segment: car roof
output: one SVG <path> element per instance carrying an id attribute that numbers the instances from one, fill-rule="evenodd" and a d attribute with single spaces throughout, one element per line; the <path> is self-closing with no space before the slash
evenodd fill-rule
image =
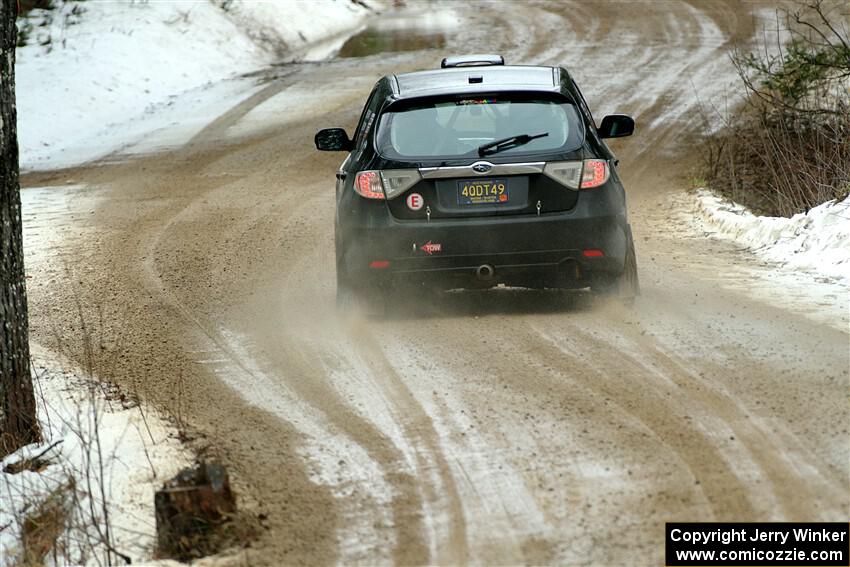
<path id="1" fill-rule="evenodd" d="M 560 88 L 560 68 L 537 66 L 518 66 L 485 65 L 481 66 L 464 66 L 399 74 L 391 77 L 394 98 L 407 98 L 445 94 L 487 92 L 512 90 L 557 92 Z"/>

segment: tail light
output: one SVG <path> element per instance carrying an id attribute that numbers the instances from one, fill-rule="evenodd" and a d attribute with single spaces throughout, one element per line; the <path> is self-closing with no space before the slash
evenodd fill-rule
<path id="1" fill-rule="evenodd" d="M 570 162 L 555 162 L 547 163 L 544 168 L 544 174 L 571 189 L 578 189 L 580 185 L 582 170 L 582 161 L 572 161 Z"/>
<path id="2" fill-rule="evenodd" d="M 357 173 L 354 184 L 355 191 L 362 196 L 369 199 L 384 199 L 385 197 L 381 181 L 378 172 L 374 171 L 362 171 Z"/>
<path id="3" fill-rule="evenodd" d="M 608 165 L 605 160 L 596 159 L 584 160 L 584 166 L 582 174 L 581 188 L 585 189 L 597 187 L 607 182 L 610 174 Z"/>
<path id="4" fill-rule="evenodd" d="M 419 181 L 422 177 L 417 169 L 405 169 L 401 170 L 362 171 L 357 173 L 354 182 L 354 189 L 361 196 L 371 199 L 392 199 L 402 194 Z"/>
<path id="5" fill-rule="evenodd" d="M 382 170 L 380 173 L 383 183 L 385 193 L 387 199 L 392 199 L 402 194 L 422 179 L 418 169 L 403 169 L 401 170 Z"/>
<path id="6" fill-rule="evenodd" d="M 609 179 L 610 173 L 607 161 L 599 159 L 589 159 L 582 161 L 554 162 L 547 163 L 543 173 L 558 182 L 570 189 L 587 189 L 597 187 L 603 184 Z"/>

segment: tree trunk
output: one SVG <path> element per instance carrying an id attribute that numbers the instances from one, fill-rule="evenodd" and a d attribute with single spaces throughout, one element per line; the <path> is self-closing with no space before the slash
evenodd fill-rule
<path id="1" fill-rule="evenodd" d="M 28 340 L 28 327 L 20 197 L 14 72 L 17 29 L 15 22 L 17 11 L 16 0 L 0 0 L 0 286 L 0 400 L 0 457 L 40 439 L 30 367 Z"/>

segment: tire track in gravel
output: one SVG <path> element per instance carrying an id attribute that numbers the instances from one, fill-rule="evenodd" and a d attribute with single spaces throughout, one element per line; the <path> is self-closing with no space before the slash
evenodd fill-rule
<path id="1" fill-rule="evenodd" d="M 617 330 L 617 341 L 607 340 L 587 331 L 574 322 L 566 328 L 558 328 L 558 336 L 570 336 L 570 349 L 551 332 L 539 332 L 564 353 L 577 351 L 591 354 L 600 373 L 610 375 L 623 368 L 634 368 L 635 375 L 656 376 L 674 386 L 671 412 L 687 410 L 689 414 L 700 415 L 709 420 L 719 419 L 720 423 L 703 429 L 716 433 L 725 430 L 731 433 L 730 441 L 741 444 L 746 456 L 738 462 L 750 461 L 760 473 L 746 481 L 755 513 L 777 519 L 792 520 L 823 517 L 820 511 L 828 509 L 831 499 L 842 490 L 846 477 L 804 449 L 799 462 L 806 462 L 806 468 L 796 466 L 790 456 L 800 453 L 799 448 L 805 446 L 788 431 L 784 437 L 793 443 L 778 444 L 778 439 L 727 389 L 725 381 L 713 382 L 710 378 L 733 375 L 746 376 L 749 366 L 737 367 L 704 360 L 687 364 L 679 356 L 668 351 L 638 327 L 623 326 Z M 747 361 L 753 354 L 736 345 L 726 345 L 725 350 L 730 361 Z M 767 481 L 769 492 L 761 499 L 757 497 L 762 479 Z M 662 388 L 656 396 L 672 394 Z M 774 506 L 765 508 L 763 501 L 774 502 Z M 735 452 L 726 447 L 723 452 Z"/>
<path id="2" fill-rule="evenodd" d="M 841 480 L 835 476 L 826 478 L 820 474 L 816 476 L 802 474 L 787 458 L 787 449 L 777 444 L 769 433 L 762 429 L 755 420 L 750 418 L 750 412 L 729 394 L 714 386 L 699 375 L 721 375 L 728 372 L 728 368 L 713 364 L 702 364 L 700 371 L 688 367 L 672 355 L 660 350 L 657 344 L 639 335 L 632 337 L 636 344 L 636 349 L 645 352 L 649 358 L 646 363 L 621 351 L 620 355 L 635 364 L 651 370 L 652 365 L 672 378 L 690 402 L 697 406 L 701 405 L 724 422 L 734 433 L 735 439 L 742 442 L 770 484 L 781 511 L 781 516 L 789 521 L 802 521 L 806 518 L 815 517 L 841 488 Z M 744 353 L 739 350 L 734 358 L 740 360 Z"/>
<path id="3" fill-rule="evenodd" d="M 448 466 L 452 470 L 467 518 L 469 549 L 469 564 L 547 564 L 554 560 L 553 546 L 550 537 L 554 527 L 546 522 L 546 512 L 539 509 L 531 491 L 519 477 L 519 473 L 501 454 L 501 447 L 484 441 L 470 418 L 467 405 L 461 401 L 470 373 L 457 372 L 454 365 L 464 358 L 459 354 L 450 361 L 436 359 L 429 354 L 441 344 L 429 341 L 427 350 L 411 347 L 429 334 L 429 324 L 419 324 L 415 335 L 397 329 L 388 333 L 380 333 L 374 337 L 383 345 L 383 356 L 428 414 L 440 433 L 441 442 Z M 517 442 L 522 434 L 517 430 Z"/>
<path id="4" fill-rule="evenodd" d="M 395 547 L 392 553 L 393 562 L 397 564 L 414 564 L 429 556 L 428 544 L 422 516 L 423 498 L 421 491 L 421 479 L 411 471 L 404 454 L 394 443 L 392 439 L 350 405 L 328 382 L 328 375 L 315 363 L 322 355 L 295 340 L 288 340 L 278 335 L 275 339 L 274 354 L 265 349 L 260 354 L 265 355 L 275 367 L 285 364 L 286 370 L 285 378 L 287 387 L 296 393 L 299 398 L 321 413 L 332 428 L 339 431 L 358 445 L 379 465 L 386 481 L 394 491 L 391 497 L 393 530 L 397 533 Z"/>
<path id="5" fill-rule="evenodd" d="M 465 564 L 468 559 L 465 523 L 463 509 L 431 419 L 408 389 L 389 363 L 365 322 L 357 318 L 339 322 L 332 313 L 329 321 L 314 311 L 307 320 L 301 302 L 310 299 L 297 295 L 281 299 L 280 311 L 286 312 L 297 321 L 298 334 L 286 333 L 280 355 L 273 355 L 291 368 L 293 358 L 298 357 L 295 367 L 287 370 L 286 382 L 298 392 L 300 397 L 324 413 L 332 424 L 350 436 L 370 454 L 378 447 L 377 460 L 390 478 L 412 466 L 414 475 L 399 477 L 403 484 L 393 483 L 403 496 L 396 507 L 399 552 L 395 555 L 398 563 L 405 564 L 419 562 L 430 556 L 429 562 L 443 564 Z M 331 376 L 316 363 L 329 357 L 343 371 L 356 372 L 359 367 L 366 372 L 369 382 L 380 391 L 404 439 L 403 443 L 412 449 L 413 463 L 406 462 L 404 454 L 383 429 L 370 420 L 370 409 L 358 410 L 342 397 L 343 392 L 331 385 Z M 308 253 L 296 248 L 280 260 L 293 268 L 282 289 L 304 289 L 304 282 L 298 280 L 314 266 L 321 263 L 327 249 L 315 246 Z M 446 541 L 435 541 L 430 546 L 426 541 L 429 531 L 423 523 L 428 503 L 436 503 L 438 508 L 427 521 L 448 514 L 448 536 Z M 309 211 L 328 207 L 329 195 L 316 191 L 316 196 L 289 216 L 289 222 L 296 223 L 309 217 Z M 297 377 L 307 365 L 312 365 L 310 381 Z M 429 470 L 436 468 L 439 486 L 429 481 Z M 300 235 L 307 241 L 316 241 L 320 234 L 312 232 Z M 279 350 L 281 337 L 279 331 L 274 336 Z M 324 337 L 321 344 L 314 343 L 317 337 Z M 404 527 L 414 518 L 417 524 Z M 445 499 L 447 507 L 439 506 Z"/>
<path id="6" fill-rule="evenodd" d="M 653 383 L 653 374 L 635 360 L 613 351 L 609 345 L 585 333 L 574 324 L 566 321 L 569 332 L 561 328 L 562 333 L 569 335 L 576 342 L 570 350 L 553 343 L 548 345 L 516 333 L 516 329 L 500 330 L 497 325 L 489 325 L 487 333 L 491 341 L 511 345 L 529 359 L 545 361 L 548 367 L 574 369 L 574 378 L 581 377 L 583 387 L 615 403 L 619 399 L 628 400 L 627 404 L 619 405 L 620 411 L 634 417 L 668 447 L 674 451 L 688 467 L 715 510 L 722 510 L 737 517 L 750 518 L 754 516 L 754 509 L 742 495 L 747 494 L 747 489 L 721 455 L 720 450 L 705 435 L 698 425 L 681 418 L 669 398 L 669 393 L 645 388 Z M 526 358 L 519 358 L 513 363 L 504 361 L 508 366 L 498 366 L 500 374 L 526 374 Z M 450 337 L 444 340 L 431 334 L 434 350 L 454 351 Z M 488 356 L 488 352 L 478 350 L 467 354 L 470 360 Z M 535 337 L 539 335 L 539 329 L 529 327 Z M 580 359 L 571 354 L 576 352 L 587 354 Z M 460 335 L 469 326 L 461 322 Z M 589 365 L 587 359 L 604 362 Z M 550 383 L 553 388 L 562 388 L 560 384 Z M 475 333 L 474 328 L 468 328 L 469 333 Z"/>
<path id="7" fill-rule="evenodd" d="M 682 417 L 677 407 L 669 399 L 671 394 L 652 387 L 652 376 L 646 376 L 643 368 L 619 353 L 615 353 L 595 339 L 590 338 L 574 326 L 570 326 L 573 349 L 568 350 L 549 336 L 544 336 L 550 344 L 540 343 L 529 345 L 528 352 L 561 368 L 579 368 L 588 379 L 584 386 L 612 400 L 627 399 L 628 403 L 620 405 L 620 410 L 633 416 L 653 432 L 655 436 L 674 451 L 687 466 L 711 505 L 717 520 L 736 518 L 744 522 L 755 517 L 754 509 L 749 501 L 747 488 L 724 458 L 720 450 L 706 435 L 702 427 Z M 571 355 L 576 350 L 589 354 L 583 360 Z M 586 362 L 587 358 L 604 362 L 598 365 Z"/>
<path id="8" fill-rule="evenodd" d="M 252 356 L 265 361 L 273 379 L 280 380 L 304 402 L 321 414 L 332 429 L 340 432 L 361 447 L 380 466 L 386 480 L 393 489 L 392 500 L 393 529 L 397 532 L 396 545 L 392 555 L 394 562 L 401 564 L 417 563 L 431 556 L 425 520 L 425 501 L 439 501 L 439 492 L 448 492 L 450 527 L 447 545 L 437 542 L 437 555 L 430 561 L 460 563 L 466 562 L 466 541 L 463 514 L 451 476 L 446 473 L 445 459 L 434 439 L 434 431 L 428 417 L 410 396 L 396 390 L 393 377 L 386 375 L 375 352 L 360 353 L 369 368 L 372 379 L 383 391 L 405 435 L 405 443 L 412 448 L 415 462 L 409 463 L 404 453 L 387 433 L 369 419 L 369 412 L 356 409 L 335 386 L 322 361 L 330 358 L 344 358 L 343 353 L 327 346 L 339 341 L 356 340 L 324 318 L 326 313 L 314 311 L 305 312 L 304 305 L 311 300 L 299 293 L 283 294 L 270 291 L 262 294 L 262 304 L 248 307 L 257 311 L 254 315 L 239 314 L 238 320 L 251 320 L 251 326 L 245 328 L 253 339 Z M 332 195 L 305 185 L 306 199 L 297 199 L 295 207 L 272 203 L 265 218 L 284 216 L 288 225 L 302 227 L 298 232 L 300 243 L 320 241 L 325 231 L 310 221 L 314 211 L 328 209 Z M 304 290 L 306 283 L 302 279 L 312 267 L 323 262 L 316 255 L 325 255 L 325 247 L 311 247 L 308 251 L 296 246 L 282 251 L 273 263 L 290 267 L 283 280 L 270 284 L 281 290 Z M 427 473 L 433 463 L 438 468 L 441 486 L 431 486 Z M 268 313 L 279 313 L 289 323 L 283 330 L 276 318 L 269 320 Z M 304 339 L 323 337 L 323 343 L 318 347 Z M 277 295 L 276 305 L 269 305 L 268 298 Z M 233 241 L 240 241 L 238 235 L 234 235 Z M 245 227 L 234 232 L 246 232 Z"/>
<path id="9" fill-rule="evenodd" d="M 640 136 L 652 135 L 653 140 L 638 146 L 614 139 L 615 148 L 624 143 L 623 160 L 638 172 L 649 166 L 643 155 L 656 152 L 659 147 L 673 148 L 700 126 L 703 116 L 700 106 L 707 100 L 725 97 L 727 85 L 706 77 L 721 76 L 730 50 L 749 41 L 755 30 L 757 21 L 740 0 L 711 0 L 643 3 L 625 0 L 600 2 L 538 3 L 537 8 L 558 18 L 564 23 L 560 26 L 549 26 L 555 36 L 578 31 L 578 37 L 569 37 L 564 46 L 557 48 L 526 50 L 533 60 L 542 64 L 565 65 L 582 87 L 591 107 L 600 115 L 612 112 L 625 112 L 635 117 Z M 533 26 L 529 25 L 525 33 L 535 36 Z M 753 2 L 751 6 L 772 5 L 768 2 Z M 598 57 L 603 45 L 608 57 Z M 595 61 L 593 66 L 582 65 L 583 61 Z M 642 24 L 639 30 L 632 23 L 641 20 Z"/>
<path id="10" fill-rule="evenodd" d="M 434 486 L 429 483 L 424 483 L 427 499 L 438 503 L 444 497 L 448 502 L 448 507 L 440 510 L 441 515 L 448 514 L 448 541 L 438 542 L 437 553 L 429 562 L 440 564 L 466 564 L 469 560 L 469 554 L 463 506 L 458 493 L 453 475 L 439 441 L 439 437 L 432 419 L 417 400 L 388 359 L 372 333 L 362 320 L 352 319 L 346 323 L 346 331 L 350 341 L 358 346 L 362 359 L 388 399 L 392 402 L 395 415 L 408 440 L 415 450 L 420 478 L 424 478 L 431 467 L 436 466 L 441 486 Z"/>
<path id="11" fill-rule="evenodd" d="M 478 321 L 465 313 L 476 313 L 480 306 L 474 296 L 456 298 L 465 308 L 459 312 L 454 311 L 455 303 L 449 300 L 423 319 L 393 321 L 380 335 L 399 344 L 414 344 L 426 336 L 428 352 L 451 353 L 451 358 L 441 357 L 435 364 L 447 364 L 451 376 L 437 381 L 442 373 L 435 375 L 434 389 L 458 390 L 451 395 L 467 413 L 481 408 L 481 398 L 488 399 L 497 408 L 503 407 L 501 397 L 511 391 L 518 411 L 527 408 L 535 417 L 533 421 L 517 420 L 509 411 L 499 419 L 511 429 L 500 435 L 491 429 L 485 429 L 478 434 L 471 430 L 464 439 L 465 443 L 494 455 L 502 455 L 515 441 L 524 447 L 523 454 L 537 455 L 542 467 L 568 475 L 574 466 L 564 460 L 570 456 L 559 453 L 559 436 L 569 448 L 571 439 L 582 440 L 580 428 L 594 426 L 598 437 L 621 440 L 625 446 L 634 446 L 626 462 L 639 473 L 649 454 L 657 454 L 658 448 L 651 440 L 657 438 L 670 453 L 670 465 L 692 464 L 701 445 L 681 455 L 681 446 L 689 444 L 690 431 L 677 431 L 673 421 L 666 430 L 645 418 L 659 408 L 657 404 L 631 398 L 631 391 L 619 393 L 597 387 L 599 370 L 586 365 L 576 365 L 574 359 L 539 348 L 537 334 L 520 333 L 498 306 L 511 304 L 507 299 L 493 299 L 494 315 L 479 316 Z M 546 513 L 548 528 L 536 532 L 545 548 L 559 548 L 561 553 L 544 560 L 532 550 L 541 548 L 538 543 L 530 545 L 526 561 L 578 560 L 569 549 L 586 535 L 610 531 L 624 537 L 617 529 L 599 522 L 585 507 L 595 491 L 592 481 L 573 475 L 571 480 L 561 479 L 552 494 L 533 490 L 533 476 L 516 471 L 510 483 L 528 487 L 529 492 Z M 701 506 L 700 486 L 693 492 L 681 473 L 675 472 L 675 479 L 649 481 L 652 488 L 681 494 L 682 502 L 674 500 L 663 508 L 672 514 Z M 562 416 L 540 400 L 569 400 L 568 423 L 574 423 L 579 431 L 565 427 Z M 611 564 L 626 561 L 611 550 L 596 552 L 596 561 Z M 525 542 L 524 517 L 517 516 L 517 533 L 503 533 L 502 537 Z M 487 342 L 467 341 L 461 351 L 453 339 L 460 336 L 478 337 L 485 328 Z M 644 435 L 650 435 L 650 447 L 644 451 L 633 444 Z M 723 492 L 724 475 L 710 482 L 718 494 Z M 557 429 L 546 436 L 537 431 L 536 422 Z M 600 448 L 587 440 L 592 455 Z M 498 344 L 511 346 L 506 352 L 494 348 Z M 485 476 L 477 480 L 485 486 L 492 481 Z M 443 308 L 454 315 L 443 321 Z M 604 453 L 590 459 L 605 462 Z M 602 420 L 589 420 L 600 414 L 608 415 Z M 698 469 L 690 474 L 697 479 L 702 478 Z M 449 324 L 452 334 L 440 333 Z M 627 492 L 628 498 L 638 498 L 639 494 Z M 634 406 L 641 406 L 646 411 L 634 411 Z M 494 524 L 499 521 L 494 517 L 487 521 Z M 489 514 L 495 516 L 491 501 Z M 479 394 L 482 379 L 486 385 Z M 528 402 L 519 402 L 528 395 Z"/>
<path id="12" fill-rule="evenodd" d="M 418 478 L 399 472 L 408 469 L 403 453 L 383 431 L 355 409 L 330 382 L 330 378 L 319 362 L 327 358 L 345 358 L 343 352 L 327 346 L 339 341 L 361 344 L 349 331 L 329 332 L 323 312 L 316 320 L 316 311 L 305 313 L 303 305 L 311 299 L 302 294 L 312 290 L 304 278 L 316 266 L 326 262 L 328 247 L 308 245 L 325 240 L 326 228 L 314 223 L 315 211 L 332 210 L 332 193 L 305 183 L 299 189 L 300 196 L 290 195 L 266 205 L 267 209 L 259 219 L 249 217 L 228 228 L 232 242 L 244 241 L 253 224 L 284 218 L 286 226 L 296 227 L 297 240 L 275 255 L 270 265 L 288 267 L 283 279 L 271 282 L 272 289 L 261 294 L 263 304 L 255 306 L 255 316 L 238 315 L 239 320 L 249 319 L 252 325 L 244 328 L 259 347 L 253 355 L 270 361 L 269 368 L 285 369 L 279 378 L 305 402 L 324 415 L 328 423 L 365 449 L 381 467 L 399 495 L 394 501 L 393 508 L 398 532 L 395 560 L 402 563 L 414 562 L 428 555 L 422 518 L 424 497 L 432 501 L 438 501 L 438 490 L 448 494 L 449 534 L 447 545 L 436 545 L 438 560 L 465 563 L 467 555 L 464 519 L 456 489 L 429 418 L 408 391 L 398 391 L 396 384 L 401 384 L 385 361 L 377 344 L 371 343 L 375 350 L 360 353 L 387 399 L 392 403 L 408 445 L 412 447 L 420 471 L 437 466 L 441 487 L 431 486 L 423 472 Z M 286 165 L 289 169 L 300 170 L 311 168 L 312 158 L 291 156 Z M 275 318 L 266 330 L 269 312 L 280 313 L 290 324 L 282 330 Z M 321 345 L 310 344 L 305 337 L 325 337 Z M 236 349 L 225 346 L 224 350 L 236 360 Z M 270 309 L 267 300 L 276 295 L 276 306 Z M 293 291 L 284 297 L 274 289 Z M 225 130 L 231 126 L 222 122 L 216 129 Z M 282 231 L 272 225 L 266 229 Z M 180 240 L 174 235 L 166 241 Z M 413 425 L 407 422 L 415 415 Z M 297 329 L 297 334 L 286 330 Z"/>
<path id="13" fill-rule="evenodd" d="M 341 398 L 340 394 L 328 384 L 326 372 L 316 363 L 319 357 L 293 337 L 282 335 L 279 331 L 270 333 L 274 344 L 260 343 L 265 347 L 261 353 L 251 352 L 252 357 L 264 355 L 272 361 L 272 367 L 286 370 L 282 377 L 287 387 L 323 416 L 332 429 L 337 430 L 357 444 L 380 466 L 385 479 L 394 490 L 391 500 L 392 506 L 393 527 L 397 533 L 395 547 L 392 553 L 393 561 L 398 564 L 411 564 L 429 555 L 421 516 L 422 500 L 418 478 L 407 471 L 404 455 L 383 432 L 362 416 Z M 231 361 L 244 373 L 259 383 L 261 378 L 249 362 L 244 360 L 241 347 L 220 332 L 218 324 L 208 321 L 170 289 L 159 275 L 170 273 L 168 266 L 156 266 L 149 264 L 148 280 L 153 283 L 158 294 L 171 298 L 173 305 L 212 342 L 221 354 Z M 176 226 L 199 213 L 190 205 L 181 210 L 152 235 L 149 246 L 151 257 L 156 257 L 155 251 L 165 243 L 186 241 Z M 296 223 L 318 207 L 314 201 L 326 200 L 328 195 L 314 191 L 311 198 L 298 201 L 294 210 L 276 211 L 286 217 L 290 223 Z M 267 217 L 243 219 L 227 228 L 234 236 L 232 242 L 240 242 L 239 234 L 244 234 L 252 223 L 263 222 Z M 221 120 L 216 129 L 225 130 L 231 125 Z M 211 186 L 204 196 L 206 200 L 214 190 Z M 251 329 L 253 338 L 257 339 L 257 327 Z M 243 112 L 233 112 L 232 117 L 242 116 Z M 307 234 L 301 234 L 305 240 L 311 240 Z"/>

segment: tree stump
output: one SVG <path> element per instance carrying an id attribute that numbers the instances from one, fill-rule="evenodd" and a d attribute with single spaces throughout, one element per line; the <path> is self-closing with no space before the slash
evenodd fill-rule
<path id="1" fill-rule="evenodd" d="M 236 512 L 235 498 L 230 488 L 228 474 L 220 464 L 202 462 L 195 467 L 182 470 L 155 493 L 155 508 L 158 556 L 169 557 L 185 561 L 217 552 L 219 527 L 226 523 Z"/>

